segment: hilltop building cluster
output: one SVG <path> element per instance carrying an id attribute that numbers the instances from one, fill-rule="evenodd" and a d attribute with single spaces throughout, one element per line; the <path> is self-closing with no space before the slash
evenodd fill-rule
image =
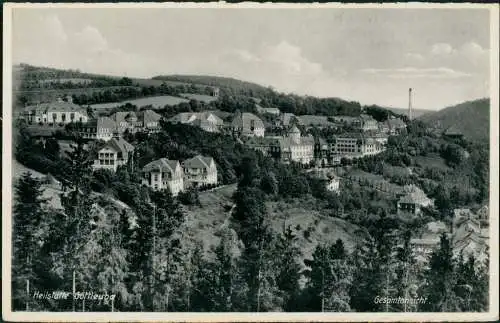
<path id="1" fill-rule="evenodd" d="M 340 163 L 341 158 L 356 158 L 377 154 L 384 151 L 389 136 L 399 134 L 406 129 L 406 125 L 401 119 L 392 117 L 383 122 L 378 122 L 372 117 L 366 114 L 362 114 L 358 117 L 346 116 L 336 116 L 332 117 L 303 115 L 297 116 L 291 113 L 283 113 L 279 110 L 274 108 L 264 108 L 256 103 L 256 110 L 261 114 L 266 115 L 275 121 L 265 123 L 260 117 L 253 113 L 236 111 L 227 123 L 212 111 L 179 113 L 167 121 L 174 123 L 180 123 L 198 127 L 208 132 L 225 132 L 238 138 L 248 146 L 282 162 L 295 162 L 307 165 L 314 163 L 323 166 L 332 166 Z M 330 127 L 336 127 L 349 126 L 353 131 L 338 134 L 331 138 L 314 137 L 307 132 L 313 127 L 321 128 Z M 271 134 L 266 133 L 268 129 L 273 127 L 281 129 L 281 135 Z"/>

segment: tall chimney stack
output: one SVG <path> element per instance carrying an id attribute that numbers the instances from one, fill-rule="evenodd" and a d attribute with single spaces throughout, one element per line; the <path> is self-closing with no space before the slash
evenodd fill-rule
<path id="1" fill-rule="evenodd" d="M 412 88 L 409 88 L 409 95 L 408 112 L 408 119 L 411 120 L 412 120 L 412 92 Z"/>

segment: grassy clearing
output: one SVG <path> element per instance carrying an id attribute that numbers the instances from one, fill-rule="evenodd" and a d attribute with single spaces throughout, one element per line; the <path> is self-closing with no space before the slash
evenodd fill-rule
<path id="1" fill-rule="evenodd" d="M 333 243 L 339 238 L 343 240 L 347 249 L 352 250 L 356 243 L 357 239 L 363 239 L 365 235 L 364 231 L 359 227 L 341 219 L 325 216 L 321 211 L 313 210 L 312 205 L 315 201 L 293 200 L 294 201 L 267 202 L 266 205 L 272 229 L 277 233 L 282 233 L 283 225 L 290 226 L 294 230 L 298 238 L 298 244 L 303 254 L 301 261 L 306 258 L 311 258 L 314 248 L 321 243 Z M 236 185 L 230 185 L 213 191 L 200 193 L 200 202 L 203 207 L 184 207 L 187 214 L 187 233 L 192 237 L 202 240 L 206 251 L 215 246 L 219 243 L 218 231 L 229 224 L 230 218 L 230 208 L 233 204 L 232 197 L 236 189 Z"/>
<path id="2" fill-rule="evenodd" d="M 181 93 L 180 96 L 189 100 L 195 100 L 200 102 L 209 103 L 217 100 L 217 98 L 212 96 L 206 95 L 197 94 L 187 93 Z"/>
<path id="3" fill-rule="evenodd" d="M 423 168 L 427 167 L 432 168 L 437 168 L 444 171 L 448 171 L 450 169 L 446 164 L 444 160 L 444 159 L 437 155 L 433 155 L 435 156 L 419 156 L 413 157 L 416 165 L 418 165 Z"/>
<path id="4" fill-rule="evenodd" d="M 334 218 L 324 215 L 322 211 L 315 210 L 308 206 L 308 201 L 297 200 L 292 202 L 268 202 L 267 207 L 272 227 L 276 232 L 282 232 L 283 228 L 290 226 L 294 231 L 298 239 L 298 245 L 302 252 L 303 256 L 301 260 L 311 258 L 315 248 L 319 244 L 332 244 L 338 239 L 342 239 L 346 248 L 350 251 L 352 251 L 357 242 L 366 237 L 365 231 L 359 227 L 344 220 L 338 218 Z"/>
<path id="5" fill-rule="evenodd" d="M 201 192 L 199 193 L 201 207 L 195 206 L 188 206 L 184 207 L 186 214 L 186 224 L 187 232 L 191 237 L 196 238 L 202 241 L 206 252 L 218 244 L 220 240 L 218 236 L 218 231 L 229 224 L 231 206 L 233 205 L 232 196 L 237 188 L 234 184 L 215 189 L 212 191 Z"/>
<path id="6" fill-rule="evenodd" d="M 185 103 L 189 102 L 189 100 L 183 98 L 171 96 L 152 96 L 154 97 L 149 97 L 132 100 L 130 100 L 119 102 L 108 103 L 91 105 L 91 108 L 95 110 L 107 110 L 129 103 L 134 105 L 138 107 L 142 107 L 151 105 L 155 109 L 163 108 L 165 106 L 173 106 L 184 102 Z"/>

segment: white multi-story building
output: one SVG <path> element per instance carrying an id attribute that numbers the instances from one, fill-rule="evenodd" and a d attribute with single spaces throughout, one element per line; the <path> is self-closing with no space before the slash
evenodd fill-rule
<path id="1" fill-rule="evenodd" d="M 154 190 L 161 190 L 168 189 L 173 196 L 176 196 L 180 192 L 184 190 L 184 173 L 179 161 L 173 160 L 169 160 L 165 158 L 161 158 L 145 165 L 142 170 L 143 175 L 142 184 L 152 188 Z"/>
<path id="2" fill-rule="evenodd" d="M 293 126 L 288 133 L 286 137 L 282 137 L 278 140 L 280 147 L 282 160 L 287 161 L 291 161 L 300 163 L 305 164 L 309 164 L 314 158 L 314 151 L 315 141 L 313 136 L 301 136 L 300 130 L 295 126 Z"/>
<path id="3" fill-rule="evenodd" d="M 85 109 L 73 103 L 71 96 L 68 96 L 65 101 L 60 97 L 56 102 L 44 103 L 32 106 L 26 107 L 23 113 L 26 120 L 33 123 L 54 124 L 66 124 L 80 122 L 85 124 L 88 120 L 88 115 Z"/>
<path id="4" fill-rule="evenodd" d="M 333 154 L 339 155 L 350 158 L 356 157 L 360 157 L 377 154 L 385 150 L 385 145 L 379 140 L 375 137 L 370 136 L 360 133 L 344 133 L 346 134 L 339 135 L 335 138 L 335 142 L 331 146 L 331 150 Z"/>
<path id="5" fill-rule="evenodd" d="M 218 181 L 218 177 L 216 163 L 212 157 L 206 157 L 198 155 L 190 159 L 184 161 L 183 165 L 184 169 L 185 180 L 195 187 L 198 187 L 206 185 L 217 185 Z"/>
<path id="6" fill-rule="evenodd" d="M 107 169 L 116 172 L 118 166 L 126 165 L 134 149 L 134 147 L 122 138 L 113 138 L 108 141 L 99 149 L 97 153 L 97 157 L 94 161 L 93 169 Z"/>

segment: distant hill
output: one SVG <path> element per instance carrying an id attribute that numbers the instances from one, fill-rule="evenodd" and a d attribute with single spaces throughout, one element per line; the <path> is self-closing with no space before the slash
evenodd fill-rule
<path id="1" fill-rule="evenodd" d="M 463 133 L 465 137 L 471 140 L 488 140 L 489 136 L 489 128 L 490 120 L 489 115 L 490 103 L 490 99 L 486 98 L 466 102 L 440 110 L 436 112 L 424 115 L 419 118 L 421 120 L 428 123 L 430 125 L 443 130 L 443 131 L 450 127 L 458 130 Z"/>
<path id="2" fill-rule="evenodd" d="M 228 88 L 234 90 L 232 91 L 241 92 L 254 91 L 258 93 L 267 92 L 271 90 L 264 86 L 258 84 L 240 80 L 228 77 L 212 76 L 198 75 L 169 75 L 167 76 L 156 76 L 151 79 L 166 81 L 187 83 L 202 84 L 207 86 L 211 86 L 223 88 Z"/>
<path id="3" fill-rule="evenodd" d="M 391 111 L 398 114 L 406 116 L 408 115 L 408 109 L 406 108 L 399 108 L 387 107 L 383 107 L 383 108 Z M 435 112 L 431 110 L 417 109 L 413 109 L 413 117 L 419 118 L 420 117 L 426 114 L 432 113 Z"/>

